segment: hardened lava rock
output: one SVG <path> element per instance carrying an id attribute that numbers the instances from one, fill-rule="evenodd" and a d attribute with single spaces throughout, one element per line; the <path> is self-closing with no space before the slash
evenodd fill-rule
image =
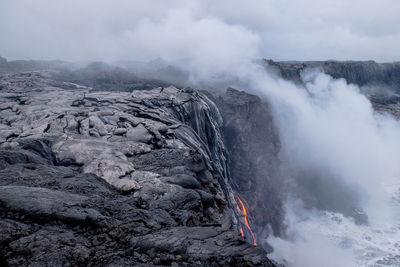
<path id="1" fill-rule="evenodd" d="M 232 225 L 233 211 L 226 194 L 229 189 L 226 173 L 226 157 L 219 130 L 220 120 L 218 111 L 211 101 L 202 94 L 189 88 L 179 89 L 174 87 L 128 92 L 94 92 L 88 87 L 52 80 L 45 72 L 10 73 L 0 76 L 0 264 L 4 266 L 273 266 L 263 249 L 249 244 Z"/>

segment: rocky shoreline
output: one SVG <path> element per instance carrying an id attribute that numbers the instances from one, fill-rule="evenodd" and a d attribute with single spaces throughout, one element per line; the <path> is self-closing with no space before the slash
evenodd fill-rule
<path id="1" fill-rule="evenodd" d="M 227 168 L 227 155 L 220 130 L 222 122 L 218 109 L 206 95 L 190 88 L 162 87 L 134 92 L 96 92 L 85 86 L 53 80 L 46 71 L 2 74 L 0 80 L 0 261 L 2 265 L 17 266 L 149 266 L 154 265 L 171 266 L 240 266 L 273 266 L 262 248 L 251 246 L 239 232 L 241 214 L 235 210 L 229 195 L 232 191 Z"/>

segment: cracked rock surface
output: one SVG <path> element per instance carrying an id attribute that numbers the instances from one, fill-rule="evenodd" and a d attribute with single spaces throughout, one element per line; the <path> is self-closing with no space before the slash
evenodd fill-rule
<path id="1" fill-rule="evenodd" d="M 227 195 L 230 189 L 227 179 L 226 155 L 219 130 L 221 118 L 215 105 L 204 95 L 190 88 L 178 89 L 174 87 L 129 92 L 94 92 L 88 87 L 53 80 L 44 72 L 1 74 L 0 82 L 0 265 L 19 266 L 204 266 L 272 266 L 263 249 L 246 243 L 233 225 L 235 216 Z"/>

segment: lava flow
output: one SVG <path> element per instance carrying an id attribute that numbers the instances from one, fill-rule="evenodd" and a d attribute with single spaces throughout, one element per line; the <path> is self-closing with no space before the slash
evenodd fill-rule
<path id="1" fill-rule="evenodd" d="M 237 210 L 244 215 L 244 223 L 249 231 L 252 237 L 254 247 L 255 246 L 257 246 L 255 236 L 250 226 L 249 225 L 247 215 L 247 211 L 243 203 L 239 197 L 237 195 L 237 200 L 238 200 L 241 207 L 241 209 L 239 206 L 234 194 L 232 192 L 232 197 L 236 205 Z M 241 226 L 240 231 L 241 234 L 244 238 L 244 232 L 242 227 Z"/>

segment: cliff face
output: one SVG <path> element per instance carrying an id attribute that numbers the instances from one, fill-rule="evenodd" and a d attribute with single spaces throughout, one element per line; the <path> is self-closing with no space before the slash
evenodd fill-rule
<path id="1" fill-rule="evenodd" d="M 229 168 L 231 177 L 235 190 L 241 194 L 248 204 L 251 221 L 258 232 L 265 228 L 266 225 L 270 225 L 275 235 L 279 236 L 283 234 L 283 213 L 281 196 L 282 186 L 279 177 L 279 161 L 278 156 L 280 145 L 278 133 L 273 121 L 271 109 L 268 103 L 253 95 L 230 88 L 224 94 L 213 98 L 218 107 L 223 118 L 223 124 L 222 129 L 223 137 L 229 156 Z"/>
<path id="2" fill-rule="evenodd" d="M 289 62 L 277 62 L 270 60 L 263 60 L 263 64 L 268 68 L 279 75 L 283 78 L 299 83 L 301 82 L 301 72 L 308 68 L 316 68 L 335 78 L 344 78 L 349 83 L 356 84 L 360 86 L 375 85 L 384 85 L 398 91 L 400 90 L 400 62 L 390 63 L 377 63 L 373 61 L 306 61 L 302 62 L 298 61 Z"/>
<path id="3" fill-rule="evenodd" d="M 94 92 L 88 87 L 52 80 L 46 73 L 28 72 L 1 75 L 0 80 L 0 259 L 2 265 L 22 266 L 27 265 L 111 265 L 115 266 L 150 265 L 225 265 L 272 266 L 263 249 L 249 245 L 237 230 L 241 223 L 240 214 L 234 206 L 225 149 L 219 129 L 222 121 L 217 108 L 206 96 L 189 88 L 179 89 L 174 87 L 128 92 Z"/>

